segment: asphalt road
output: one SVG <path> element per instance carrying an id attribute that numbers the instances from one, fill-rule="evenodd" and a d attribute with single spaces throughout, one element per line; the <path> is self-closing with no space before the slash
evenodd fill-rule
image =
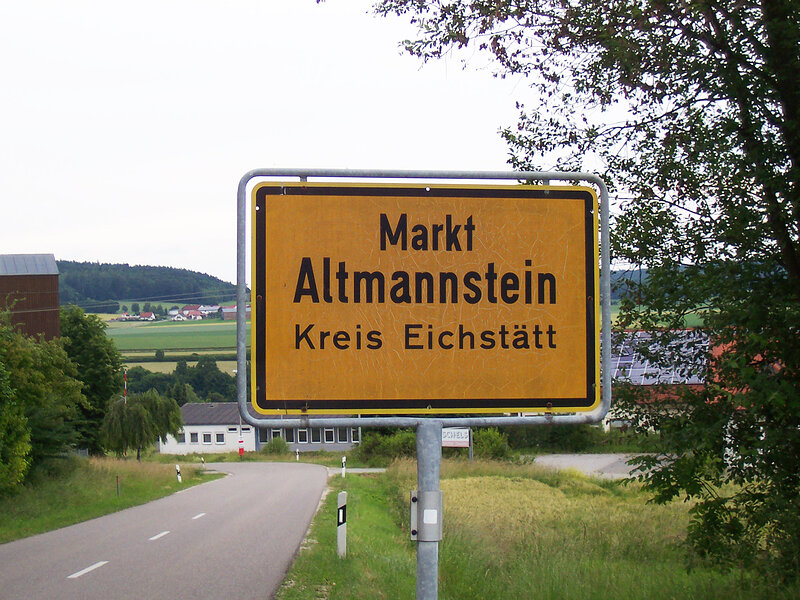
<path id="1" fill-rule="evenodd" d="M 605 478 L 618 479 L 628 477 L 633 468 L 627 462 L 634 454 L 620 454 L 554 454 L 537 456 L 534 460 L 535 464 L 557 469 L 575 469 L 587 475 Z"/>
<path id="2" fill-rule="evenodd" d="M 321 466 L 302 464 L 246 463 L 226 463 L 206 466 L 230 474 L 226 477 L 188 489 L 157 501 L 55 531 L 0 545 L 0 600 L 77 599 L 137 600 L 230 598 L 237 600 L 264 600 L 271 598 L 283 579 L 305 535 L 326 484 L 327 470 Z"/>

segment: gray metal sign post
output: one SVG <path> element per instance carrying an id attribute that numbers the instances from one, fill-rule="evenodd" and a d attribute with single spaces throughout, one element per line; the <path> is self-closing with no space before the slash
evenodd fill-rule
<path id="1" fill-rule="evenodd" d="M 599 423 L 610 409 L 611 395 L 610 340 L 611 320 L 609 225 L 609 197 L 606 185 L 597 175 L 582 173 L 542 172 L 380 171 L 374 170 L 274 169 L 256 169 L 245 174 L 239 182 L 237 200 L 237 396 L 241 417 L 252 426 L 261 428 L 324 427 L 413 427 L 416 431 L 418 488 L 411 497 L 412 522 L 416 517 L 412 538 L 417 540 L 417 600 L 435 600 L 438 596 L 438 552 L 443 520 L 440 487 L 442 427 L 525 426 Z M 255 418 L 247 409 L 246 377 L 247 373 L 246 354 L 247 349 L 246 308 L 248 302 L 246 276 L 247 216 L 247 187 L 254 179 L 293 178 L 306 182 L 310 178 L 329 180 L 372 180 L 432 182 L 437 180 L 466 181 L 573 182 L 584 182 L 596 186 L 600 193 L 600 291 L 602 311 L 601 334 L 601 380 L 602 396 L 600 404 L 593 411 L 570 414 L 538 414 L 531 416 L 422 417 L 409 416 L 348 418 L 311 418 L 303 414 L 292 418 Z"/>

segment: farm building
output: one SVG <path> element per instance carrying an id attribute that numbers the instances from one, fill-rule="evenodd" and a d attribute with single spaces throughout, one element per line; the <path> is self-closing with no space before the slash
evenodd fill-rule
<path id="1" fill-rule="evenodd" d="M 270 440 L 276 437 L 282 437 L 286 441 L 292 451 L 338 451 L 347 450 L 360 441 L 360 428 L 343 427 L 331 428 L 310 427 L 306 428 L 286 428 L 258 429 L 241 422 L 237 402 L 223 402 L 219 403 L 186 403 L 181 408 L 184 426 L 182 432 L 175 438 L 169 435 L 166 443 L 159 442 L 159 452 L 167 454 L 216 453 L 233 452 L 238 451 L 240 436 L 245 451 L 258 450 Z"/>
<path id="2" fill-rule="evenodd" d="M 50 254 L 12 254 L 0 256 L 0 309 L 10 309 L 11 322 L 26 335 L 44 334 L 45 339 L 52 339 L 60 335 L 58 278 L 59 272 L 54 256 Z"/>

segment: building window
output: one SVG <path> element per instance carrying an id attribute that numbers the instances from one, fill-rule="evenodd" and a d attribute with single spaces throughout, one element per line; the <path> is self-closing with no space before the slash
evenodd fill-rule
<path id="1" fill-rule="evenodd" d="M 324 429 L 324 439 L 325 443 L 334 443 L 335 439 L 334 432 L 335 434 L 334 429 L 330 428 L 330 429 L 325 428 L 327 429 Z"/>
<path id="2" fill-rule="evenodd" d="M 297 431 L 298 437 L 297 441 L 299 442 L 297 443 L 304 443 L 302 444 L 308 443 L 308 430 L 306 429 L 298 429 Z"/>
<path id="3" fill-rule="evenodd" d="M 321 443 L 321 432 L 320 428 L 312 428 L 311 431 L 311 442 L 314 443 Z"/>
<path id="4" fill-rule="evenodd" d="M 198 442 L 198 434 L 197 432 L 193 432 L 191 433 L 190 434 L 190 443 L 197 444 Z"/>
<path id="5" fill-rule="evenodd" d="M 185 432 L 179 432 L 176 439 L 178 444 L 183 444 L 187 441 L 186 440 Z"/>
<path id="6" fill-rule="evenodd" d="M 219 444 L 224 444 L 225 442 L 225 433 L 223 432 L 219 432 L 221 433 L 216 433 L 216 443 Z"/>
<path id="7" fill-rule="evenodd" d="M 348 427 L 337 427 L 337 441 L 340 443 L 348 443 Z"/>
<path id="8" fill-rule="evenodd" d="M 272 429 L 271 434 L 272 439 L 279 438 L 281 437 L 281 429 Z"/>
<path id="9" fill-rule="evenodd" d="M 250 432 L 250 427 L 242 427 L 241 430 L 244 433 Z"/>
<path id="10" fill-rule="evenodd" d="M 203 444 L 211 444 L 212 442 L 212 435 L 213 434 L 204 432 L 203 435 Z"/>
<path id="11" fill-rule="evenodd" d="M 292 428 L 284 429 L 287 443 L 294 443 L 295 439 L 295 430 Z"/>
<path id="12" fill-rule="evenodd" d="M 259 437 L 259 441 L 262 443 L 267 443 L 269 440 L 269 431 L 265 429 L 258 429 Z"/>
<path id="13" fill-rule="evenodd" d="M 353 443 L 359 443 L 360 441 L 360 428 L 355 427 L 351 429 L 351 439 Z"/>
<path id="14" fill-rule="evenodd" d="M 235 427 L 229 427 L 227 428 L 228 432 L 235 433 L 238 431 L 237 427 L 233 426 Z"/>

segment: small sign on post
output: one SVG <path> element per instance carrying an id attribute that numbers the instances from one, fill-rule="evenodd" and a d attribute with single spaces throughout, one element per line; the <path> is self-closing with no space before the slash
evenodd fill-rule
<path id="1" fill-rule="evenodd" d="M 176 465 L 176 468 L 177 482 L 180 483 L 182 482 L 181 472 L 180 467 L 177 463 Z"/>
<path id="2" fill-rule="evenodd" d="M 346 555 L 346 512 L 347 492 L 342 492 L 338 493 L 337 502 L 337 553 L 340 558 L 344 558 Z"/>
<path id="3" fill-rule="evenodd" d="M 470 448 L 470 428 L 442 428 L 442 447 Z"/>

